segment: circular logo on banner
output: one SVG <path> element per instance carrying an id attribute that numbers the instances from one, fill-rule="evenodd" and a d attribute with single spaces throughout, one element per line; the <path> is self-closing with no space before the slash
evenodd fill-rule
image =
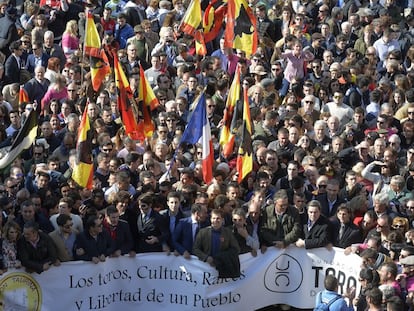
<path id="1" fill-rule="evenodd" d="M 22 273 L 12 273 L 0 280 L 0 310 L 22 310 L 41 311 L 41 299 L 42 301 L 41 289 L 38 283 L 30 275 Z"/>
<path id="2" fill-rule="evenodd" d="M 289 255 L 285 254 L 281 254 L 272 262 L 266 270 L 264 277 L 264 284 L 267 289 L 272 292 L 281 293 L 290 293 L 294 292 L 301 286 L 303 279 L 303 272 L 302 268 L 300 264 L 296 259 Z"/>

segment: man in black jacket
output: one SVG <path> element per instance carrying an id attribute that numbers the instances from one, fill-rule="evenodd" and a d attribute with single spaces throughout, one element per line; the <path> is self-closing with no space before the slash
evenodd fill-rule
<path id="1" fill-rule="evenodd" d="M 304 227 L 304 234 L 301 238 L 297 240 L 296 245 L 298 247 L 303 247 L 307 249 L 317 248 L 322 247 L 328 246 L 330 242 L 330 228 L 329 221 L 325 217 L 321 215 L 321 204 L 315 200 L 311 200 L 308 205 L 308 223 Z"/>
<path id="2" fill-rule="evenodd" d="M 39 230 L 39 225 L 33 221 L 29 221 L 24 224 L 23 231 L 23 237 L 18 241 L 17 245 L 18 257 L 28 272 L 34 272 L 41 273 L 49 269 L 52 265 L 59 266 L 60 262 L 57 257 L 56 248 L 51 238 L 45 233 Z"/>
<path id="3" fill-rule="evenodd" d="M 74 256 L 76 260 L 80 260 L 91 261 L 96 264 L 100 262 L 104 262 L 107 256 L 114 254 L 114 244 L 107 232 L 102 230 L 102 220 L 97 216 L 93 215 L 88 218 L 85 225 L 85 230 L 77 236 L 74 247 Z"/>

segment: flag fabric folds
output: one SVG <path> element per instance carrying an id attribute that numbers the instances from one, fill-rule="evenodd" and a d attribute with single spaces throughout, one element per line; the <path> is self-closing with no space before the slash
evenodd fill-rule
<path id="1" fill-rule="evenodd" d="M 199 55 L 206 55 L 207 52 L 205 44 L 204 37 L 202 21 L 202 16 L 200 0 L 192 0 L 182 20 L 180 27 L 181 31 L 195 38 L 195 42 L 196 52 Z"/>
<path id="2" fill-rule="evenodd" d="M 238 66 L 231 86 L 228 95 L 226 103 L 226 108 L 224 112 L 223 121 L 223 125 L 220 136 L 220 144 L 222 147 L 222 153 L 225 158 L 228 158 L 233 153 L 235 138 L 235 133 L 237 124 L 237 102 L 242 98 L 241 94 L 240 73 L 240 67 Z"/>
<path id="3" fill-rule="evenodd" d="M 139 116 L 140 120 L 138 124 L 138 130 L 140 134 L 141 139 L 150 138 L 153 134 L 155 128 L 151 118 L 151 112 L 157 108 L 159 104 L 158 100 L 153 91 L 148 81 L 145 76 L 143 68 L 140 63 L 140 76 L 139 87 L 138 102 Z"/>
<path id="4" fill-rule="evenodd" d="M 256 18 L 253 13 L 252 9 L 248 6 L 248 2 L 245 0 L 228 0 L 227 11 L 227 17 L 225 33 L 225 47 L 234 48 L 245 51 L 248 56 L 256 52 L 258 41 L 258 36 Z"/>
<path id="5" fill-rule="evenodd" d="M 27 118 L 18 133 L 10 148 L 8 147 L 2 148 L 0 151 L 0 170 L 6 167 L 14 161 L 24 150 L 29 148 L 33 143 L 37 135 L 38 125 L 38 114 L 34 109 L 30 111 L 30 112 Z"/>
<path id="6" fill-rule="evenodd" d="M 80 186 L 88 189 L 92 189 L 93 175 L 92 147 L 92 133 L 90 125 L 90 122 L 87 111 L 87 107 L 86 105 L 78 131 L 77 145 L 76 147 L 77 157 L 76 162 L 73 169 L 72 175 L 72 179 Z"/>
<path id="7" fill-rule="evenodd" d="M 133 139 L 142 139 L 142 137 L 138 132 L 138 125 L 133 108 L 133 96 L 132 92 L 130 88 L 129 82 L 119 62 L 118 57 L 115 52 L 113 53 L 114 61 L 115 81 L 117 89 L 118 94 L 117 98 L 118 106 L 121 116 L 121 119 L 125 127 L 125 131 L 127 135 Z"/>
<path id="8" fill-rule="evenodd" d="M 25 103 L 29 103 L 30 101 L 29 97 L 26 90 L 22 87 L 24 86 L 20 86 L 19 95 L 19 104 Z"/>
<path id="9" fill-rule="evenodd" d="M 88 13 L 85 30 L 85 40 L 84 49 L 86 55 L 90 56 L 90 66 L 92 83 L 93 89 L 97 92 L 99 89 L 105 76 L 110 73 L 110 69 L 109 62 L 108 58 L 105 52 L 101 47 L 101 42 L 100 37 L 95 24 L 93 16 L 91 13 Z"/>
<path id="10" fill-rule="evenodd" d="M 212 0 L 208 5 L 204 13 L 203 17 L 203 21 L 204 39 L 206 43 L 211 41 L 218 37 L 220 33 L 224 18 L 227 12 L 227 3 L 222 0 Z"/>
<path id="11" fill-rule="evenodd" d="M 248 174 L 252 171 L 253 167 L 253 161 L 252 138 L 252 127 L 250 115 L 250 110 L 247 92 L 247 90 L 245 87 L 244 92 L 243 109 L 243 122 L 241 135 L 241 139 L 238 151 L 237 162 L 236 166 L 238 174 L 238 183 L 240 184 Z"/>
<path id="12" fill-rule="evenodd" d="M 203 179 L 206 184 L 210 183 L 213 177 L 212 170 L 213 172 L 214 158 L 214 151 L 211 137 L 211 133 L 210 124 L 207 117 L 205 96 L 204 91 L 200 96 L 197 104 L 189 122 L 182 136 L 180 144 L 185 143 L 194 144 L 198 143 L 202 145 L 202 167 Z"/>

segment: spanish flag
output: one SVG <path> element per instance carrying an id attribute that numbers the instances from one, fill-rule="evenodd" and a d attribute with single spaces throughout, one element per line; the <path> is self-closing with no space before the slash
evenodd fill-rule
<path id="1" fill-rule="evenodd" d="M 29 103 L 30 101 L 29 97 L 26 90 L 22 87 L 24 86 L 20 86 L 19 95 L 19 104 L 25 103 Z"/>
<path id="2" fill-rule="evenodd" d="M 116 52 L 113 53 L 114 61 L 115 81 L 117 89 L 118 95 L 117 100 L 118 104 L 118 108 L 121 114 L 121 119 L 125 127 L 125 131 L 128 136 L 136 140 L 140 139 L 138 131 L 138 124 L 135 115 L 133 107 L 133 94 L 130 88 L 129 82 L 119 62 Z"/>
<path id="3" fill-rule="evenodd" d="M 153 134 L 154 130 L 154 125 L 151 118 L 151 111 L 157 109 L 159 102 L 145 76 L 143 68 L 140 63 L 140 76 L 139 87 L 138 102 L 139 116 L 140 120 L 138 124 L 138 130 L 142 139 L 146 138 L 150 138 Z"/>
<path id="4" fill-rule="evenodd" d="M 240 67 L 238 66 L 231 86 L 228 95 L 226 103 L 226 107 L 224 112 L 223 123 L 224 124 L 220 135 L 220 140 L 219 142 L 222 147 L 222 153 L 225 158 L 227 158 L 232 155 L 234 146 L 235 139 L 235 135 L 237 130 L 237 103 L 241 98 L 240 69 Z"/>
<path id="5" fill-rule="evenodd" d="M 92 83 L 93 89 L 97 92 L 99 89 L 105 76 L 110 73 L 110 69 L 108 57 L 104 51 L 101 47 L 101 42 L 100 37 L 95 24 L 93 16 L 90 12 L 88 15 L 86 22 L 85 35 L 85 42 L 84 49 L 86 55 L 90 56 L 90 66 Z"/>
<path id="6" fill-rule="evenodd" d="M 238 183 L 240 184 L 248 174 L 252 171 L 253 167 L 253 161 L 252 138 L 252 127 L 250 115 L 249 100 L 248 102 L 247 88 L 244 88 L 243 115 L 243 121 L 241 137 L 240 145 L 238 151 L 237 161 Z"/>
<path id="7" fill-rule="evenodd" d="M 252 10 L 248 5 L 247 0 L 228 0 L 226 25 L 225 34 L 225 46 L 231 48 L 239 49 L 245 51 L 247 56 L 255 53 L 257 48 L 258 41 L 257 22 Z"/>
<path id="8" fill-rule="evenodd" d="M 92 133 L 90 125 L 90 122 L 87 111 L 87 105 L 86 105 L 78 131 L 77 144 L 76 148 L 77 156 L 76 162 L 73 168 L 72 179 L 80 186 L 88 189 L 92 189 L 93 175 L 92 145 Z"/>
<path id="9" fill-rule="evenodd" d="M 208 5 L 204 13 L 203 17 L 203 21 L 204 39 L 206 43 L 211 41 L 215 39 L 220 33 L 223 23 L 224 18 L 227 12 L 227 1 L 219 0 L 212 0 Z"/>
<path id="10" fill-rule="evenodd" d="M 0 149 L 0 170 L 6 167 L 10 164 L 20 155 L 22 151 L 31 147 L 37 135 L 38 123 L 38 116 L 37 112 L 33 108 L 28 116 L 23 125 L 20 129 L 18 133 L 11 146 Z"/>
<path id="11" fill-rule="evenodd" d="M 207 52 L 204 39 L 202 20 L 202 16 L 200 0 L 192 0 L 182 20 L 180 27 L 181 31 L 195 38 L 195 42 L 196 52 L 199 55 L 206 55 Z"/>

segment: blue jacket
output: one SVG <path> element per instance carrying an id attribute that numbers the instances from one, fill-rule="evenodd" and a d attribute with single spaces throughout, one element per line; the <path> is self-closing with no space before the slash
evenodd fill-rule
<path id="1" fill-rule="evenodd" d="M 119 24 L 116 25 L 115 35 L 115 39 L 119 44 L 121 49 L 124 49 L 126 46 L 127 40 L 135 35 L 135 33 L 133 29 L 129 24 L 125 24 L 122 28 L 119 28 Z"/>
<path id="2" fill-rule="evenodd" d="M 353 311 L 354 309 L 352 305 L 348 306 L 344 298 L 341 297 L 331 304 L 329 308 L 330 311 Z M 334 299 L 339 295 L 338 293 L 333 291 L 323 290 L 324 291 L 318 293 L 316 296 L 315 303 L 315 307 L 319 304 L 321 300 L 320 297 L 322 294 L 322 302 L 328 303 L 333 299 Z"/>

